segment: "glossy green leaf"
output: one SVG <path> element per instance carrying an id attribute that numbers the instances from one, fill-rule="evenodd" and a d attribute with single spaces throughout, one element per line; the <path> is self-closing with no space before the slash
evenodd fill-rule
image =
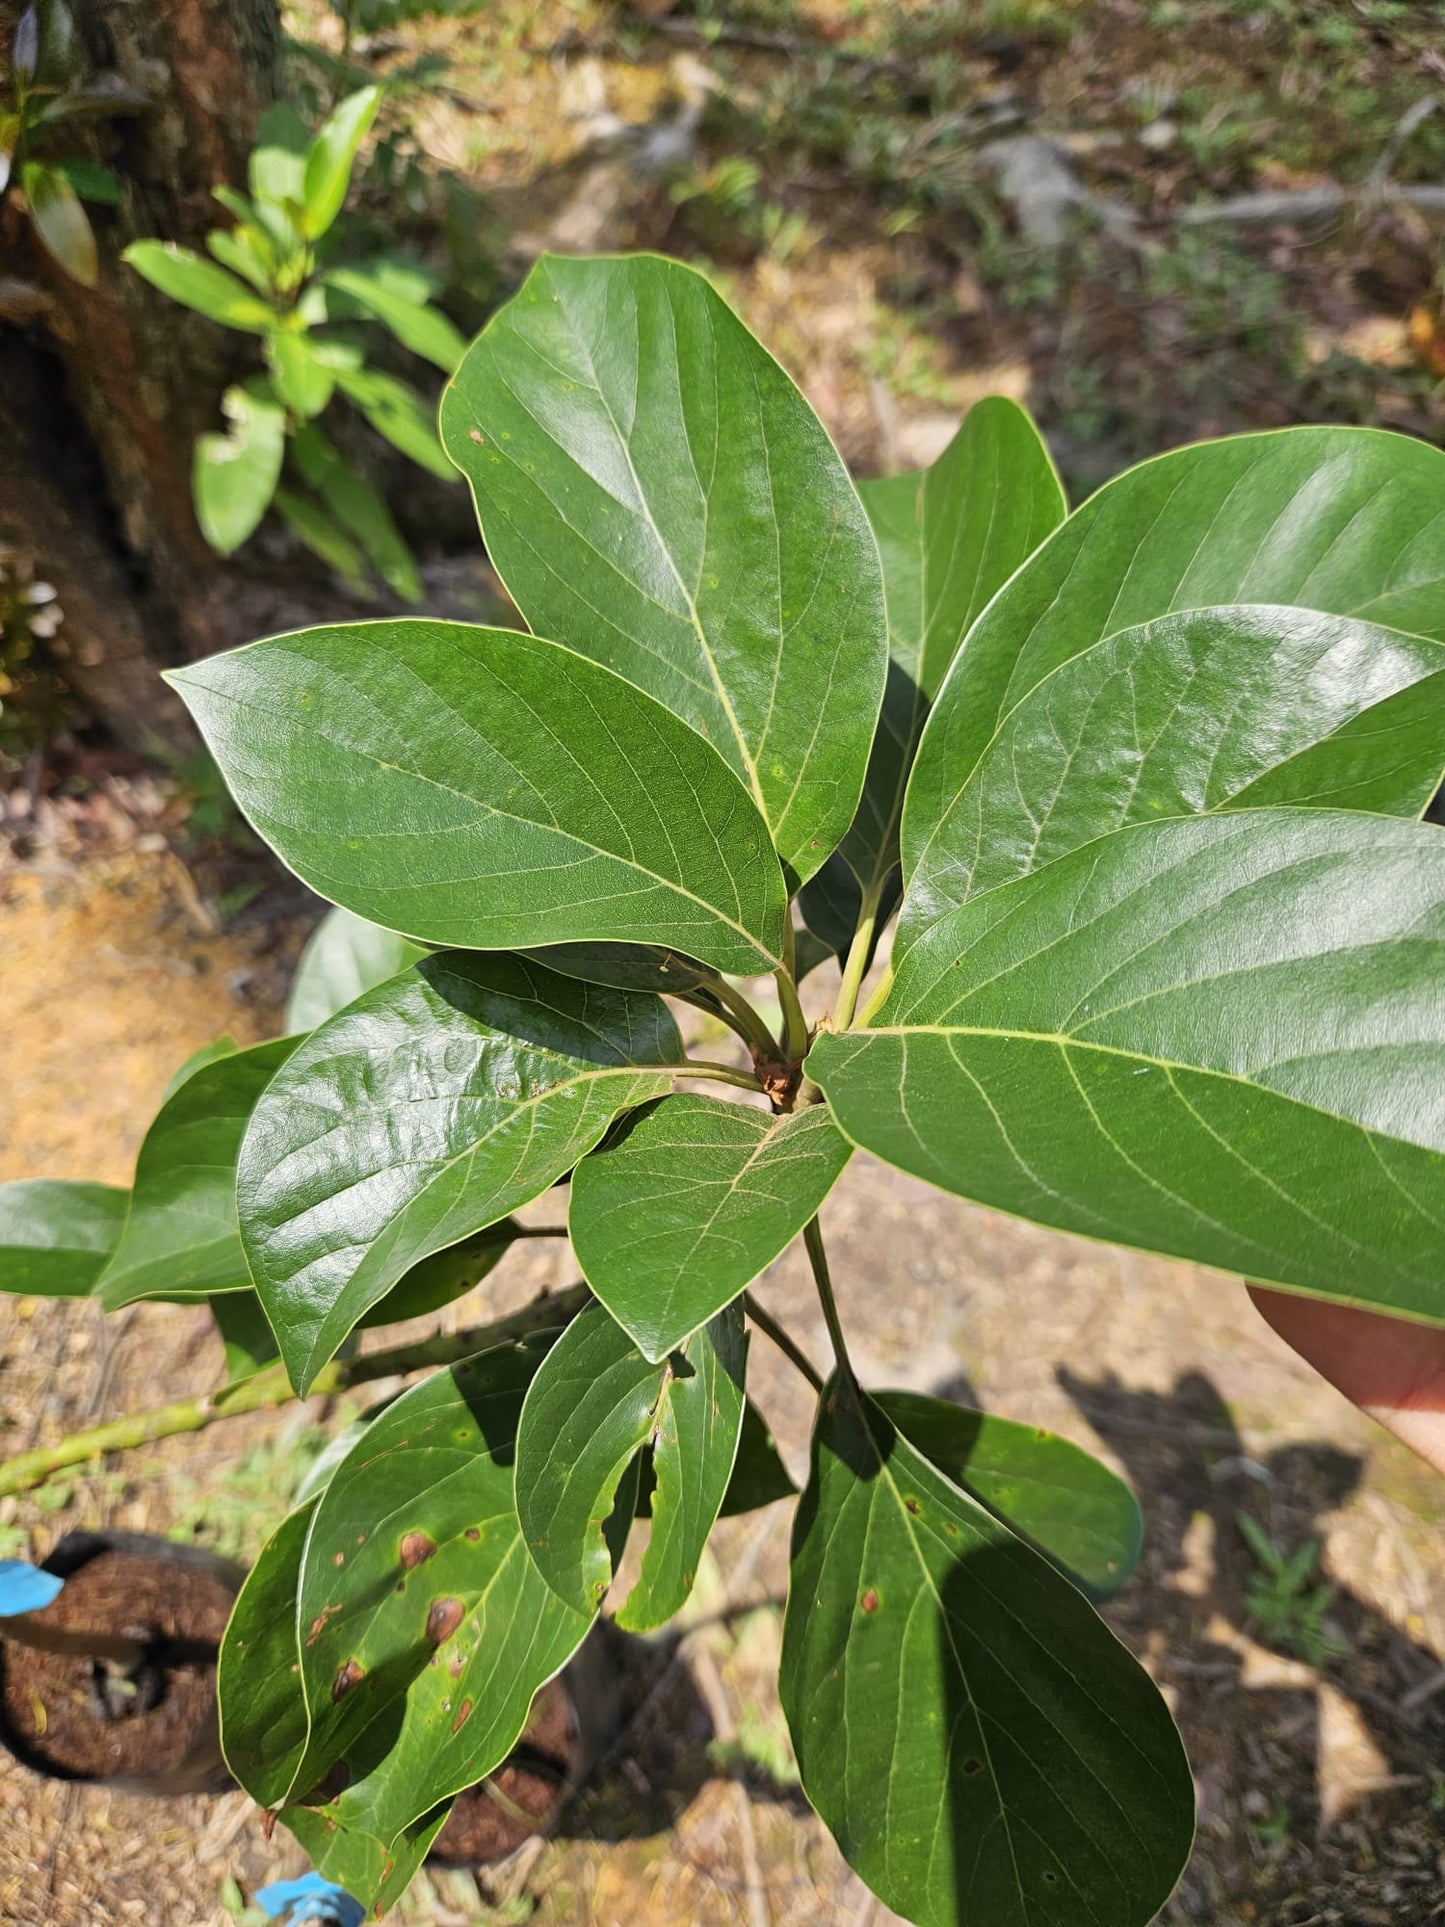
<path id="1" fill-rule="evenodd" d="M 526 952 L 548 968 L 585 981 L 627 990 L 646 991 L 687 999 L 716 981 L 716 973 L 707 966 L 660 945 L 580 942 L 538 946 Z"/>
<path id="2" fill-rule="evenodd" d="M 319 1498 L 305 1549 L 298 1602 L 301 1678 L 311 1721 L 307 1749 L 293 1776 L 292 1798 L 310 1801 L 321 1782 L 346 1784 L 320 1805 L 329 1818 L 384 1841 L 499 1765 L 523 1729 L 534 1692 L 570 1658 L 591 1623 L 592 1610 L 573 1612 L 547 1588 L 526 1553 L 513 1504 L 513 1451 L 523 1394 L 545 1350 L 545 1340 L 498 1348 L 438 1373 L 406 1393 L 370 1424 Z"/>
<path id="3" fill-rule="evenodd" d="M 87 287 L 95 287 L 99 272 L 95 236 L 75 188 L 61 168 L 37 161 L 22 162 L 19 178 L 33 228 L 48 253 L 71 278 Z"/>
<path id="4" fill-rule="evenodd" d="M 1045 1224 L 1209 1264 L 1302 1291 L 1445 1323 L 1439 1241 L 1445 1197 L 1445 840 L 1434 827 L 1363 814 L 1287 808 L 1238 811 L 1127 828 L 968 903 L 937 922 L 899 958 L 892 990 L 867 1030 L 820 1037 L 807 1063 L 853 1141 L 944 1188 Z"/>
<path id="5" fill-rule="evenodd" d="M 839 851 L 863 889 L 876 884 L 898 861 L 899 824 L 910 767 L 926 716 L 964 636 L 993 595 L 1063 519 L 1066 506 L 1058 476 L 1035 426 L 1021 407 L 1001 396 L 975 403 L 945 452 L 924 472 L 862 483 L 859 490 L 880 548 L 887 605 L 890 661 L 888 682 L 860 809 Z"/>
<path id="6" fill-rule="evenodd" d="M 80 1297 L 89 1295 L 119 1238 L 129 1202 L 126 1190 L 88 1182 L 36 1179 L 0 1184 L 0 1291 L 36 1296 Z"/>
<path id="7" fill-rule="evenodd" d="M 873 1394 L 875 1402 L 908 1442 L 947 1478 L 980 1501 L 1096 1600 L 1112 1598 L 1134 1574 L 1143 1548 L 1143 1517 L 1135 1494 L 1124 1480 L 1076 1444 L 1051 1432 L 920 1394 L 890 1391 Z"/>
<path id="8" fill-rule="evenodd" d="M 729 1487 L 742 1423 L 747 1341 L 739 1308 L 732 1308 L 695 1333 L 672 1359 L 650 1364 L 602 1306 L 583 1311 L 559 1338 L 529 1389 L 517 1436 L 516 1505 L 529 1555 L 554 1594 L 576 1612 L 594 1611 L 612 1582 L 614 1558 L 606 1532 L 623 1480 L 649 1445 L 655 1485 L 651 1505 L 652 1532 L 639 1579 L 616 1615 L 618 1625 L 638 1632 L 661 1624 L 686 1603 L 702 1551 Z"/>
<path id="9" fill-rule="evenodd" d="M 122 1236 L 95 1290 L 107 1311 L 143 1298 L 188 1299 L 250 1287 L 251 1280 L 238 1228 L 235 1191 L 238 1150 L 255 1104 L 295 1047 L 295 1039 L 279 1039 L 219 1057 L 195 1070 L 169 1097 L 148 1130 L 138 1156 L 130 1208 Z"/>
<path id="10" fill-rule="evenodd" d="M 242 1148 L 237 1185 L 243 1234 L 255 1283 L 280 1341 L 293 1383 L 302 1391 L 360 1318 L 416 1263 L 499 1220 L 561 1178 L 593 1147 L 618 1111 L 665 1092 L 682 1053 L 675 1026 L 661 1000 L 620 994 L 553 975 L 531 961 L 504 955 L 453 953 L 429 958 L 359 999 L 304 1041 L 258 1108 Z"/>
<path id="11" fill-rule="evenodd" d="M 375 119 L 381 101 L 382 89 L 373 86 L 360 89 L 337 103 L 306 151 L 301 194 L 304 210 L 302 225 L 308 237 L 317 238 L 328 231 L 343 207 L 358 149 Z"/>
<path id="12" fill-rule="evenodd" d="M 383 324 L 403 346 L 430 361 L 450 375 L 467 349 L 465 340 L 445 315 L 424 303 L 401 294 L 386 278 L 365 268 L 343 268 L 330 271 L 325 278 L 327 285 L 338 290 Z"/>
<path id="13" fill-rule="evenodd" d="M 371 594 L 366 561 L 361 549 L 320 504 L 285 486 L 276 489 L 273 506 L 299 541 L 338 575 L 355 594 L 364 598 Z"/>
<path id="14" fill-rule="evenodd" d="M 412 460 L 447 482 L 456 479 L 454 470 L 438 438 L 433 423 L 435 410 L 414 389 L 389 375 L 373 368 L 338 366 L 336 383 L 378 432 Z"/>
<path id="15" fill-rule="evenodd" d="M 1177 611 L 1240 603 L 1295 605 L 1441 639 L 1445 625 L 1445 453 L 1417 440 L 1361 428 L 1303 428 L 1246 436 L 1184 448 L 1134 468 L 1101 489 L 1062 525 L 979 618 L 948 677 L 920 746 L 906 802 L 903 830 L 904 869 L 911 877 L 919 851 L 986 748 L 1002 717 L 1052 669 L 1113 634 Z"/>
<path id="16" fill-rule="evenodd" d="M 1416 817 L 1437 789 L 1445 756 L 1445 647 L 1436 642 L 1309 610 L 1252 606 L 1181 613 L 1119 633 L 1052 671 L 1010 712 L 928 840 L 914 854 L 897 952 L 900 957 L 929 923 L 970 896 L 1029 872 L 1115 829 L 1172 816 L 1264 805 L 1311 805 Z"/>
<path id="17" fill-rule="evenodd" d="M 382 498 L 342 457 L 326 437 L 311 423 L 299 428 L 292 441 L 296 467 L 309 486 L 313 488 L 341 526 L 356 539 L 369 564 L 396 594 L 410 602 L 420 601 L 422 592 L 415 560 Z"/>
<path id="18" fill-rule="evenodd" d="M 218 1662 L 218 1698 L 222 1751 L 233 1775 L 259 1807 L 273 1810 L 285 1800 L 305 1750 L 309 1721 L 300 1681 L 297 1605 L 302 1555 L 314 1508 L 307 1504 L 290 1513 L 268 1540 L 242 1586 L 223 1637 Z"/>
<path id="19" fill-rule="evenodd" d="M 733 1299 L 778 1256 L 813 1217 L 847 1162 L 851 1149 L 822 1105 L 783 1116 L 704 1096 L 678 1092 L 630 1114 L 602 1146 L 578 1164 L 570 1189 L 568 1224 L 576 1256 L 592 1289 L 648 1360 L 660 1361 Z"/>
<path id="20" fill-rule="evenodd" d="M 283 1822 L 295 1836 L 317 1872 L 362 1902 L 369 1919 L 382 1919 L 400 1899 L 420 1869 L 450 1812 L 450 1802 L 443 1803 L 388 1842 L 356 1827 L 340 1826 L 328 1808 L 290 1807 L 283 1812 Z"/>
<path id="21" fill-rule="evenodd" d="M 142 239 L 125 248 L 122 259 L 171 299 L 231 328 L 263 335 L 275 326 L 276 312 L 240 280 L 220 266 L 176 244 Z"/>
<path id="22" fill-rule="evenodd" d="M 334 388 L 335 371 L 316 355 L 314 347 L 305 334 L 277 328 L 267 338 L 267 355 L 276 393 L 281 401 L 296 415 L 308 420 L 326 407 Z"/>
<path id="23" fill-rule="evenodd" d="M 253 534 L 276 493 L 286 445 L 286 415 L 269 384 L 257 381 L 226 390 L 222 406 L 230 424 L 224 433 L 203 433 L 195 443 L 192 477 L 197 519 L 209 544 L 222 554 L 230 554 Z"/>
<path id="24" fill-rule="evenodd" d="M 332 907 L 320 921 L 301 954 L 286 1005 L 286 1028 L 294 1034 L 313 1030 L 365 993 L 399 974 L 427 953 L 422 947 L 347 910 Z"/>
<path id="25" fill-rule="evenodd" d="M 624 939 L 673 945 L 726 971 L 753 973 L 780 964 L 785 907 L 782 877 L 756 809 L 718 754 L 632 684 L 552 643 L 499 630 L 420 620 L 395 620 L 280 636 L 172 673 L 243 811 L 288 864 L 319 892 L 386 926 L 429 941 L 498 949 L 574 939 Z"/>
<path id="26" fill-rule="evenodd" d="M 119 206 L 124 198 L 124 185 L 120 177 L 110 169 L 98 163 L 80 158 L 69 158 L 53 163 L 64 175 L 76 193 L 84 199 L 100 205 Z"/>
<path id="27" fill-rule="evenodd" d="M 1194 1787 L 1179 1735 L 1157 1688 L 1078 1591 L 910 1445 L 875 1402 L 835 1382 L 821 1402 L 809 1481 L 796 1516 L 779 1685 L 805 1790 L 856 1871 L 885 1903 L 921 1927 L 1146 1927 L 1163 1905 L 1190 1852 Z"/>
<path id="28" fill-rule="evenodd" d="M 751 790 L 795 878 L 809 877 L 847 830 L 858 801 L 885 676 L 886 626 L 877 553 L 853 485 L 823 429 L 794 385 L 703 278 L 680 264 L 636 256 L 581 260 L 545 256 L 468 352 L 442 401 L 446 448 L 471 481 L 489 554 L 531 626 L 620 671 L 704 734 Z"/>

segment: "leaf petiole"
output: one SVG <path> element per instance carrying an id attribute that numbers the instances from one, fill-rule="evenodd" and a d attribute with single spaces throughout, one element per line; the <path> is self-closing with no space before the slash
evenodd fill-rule
<path id="1" fill-rule="evenodd" d="M 744 1309 L 751 1322 L 770 1339 L 789 1360 L 815 1392 L 821 1393 L 824 1385 L 823 1376 L 787 1331 L 756 1299 L 749 1291 L 743 1294 Z"/>
<path id="2" fill-rule="evenodd" d="M 822 1239 L 820 1220 L 815 1216 L 804 1229 L 804 1240 L 839 1372 L 846 1380 L 855 1385 L 857 1381 L 849 1358 L 834 1296 L 828 1263 Z"/>
<path id="3" fill-rule="evenodd" d="M 727 1083 L 754 1092 L 761 1090 L 757 1077 L 752 1073 L 708 1060 L 686 1059 L 683 1063 L 669 1067 L 673 1075 L 700 1078 Z"/>
<path id="4" fill-rule="evenodd" d="M 833 1012 L 833 1026 L 836 1031 L 851 1027 L 860 990 L 873 950 L 875 933 L 887 878 L 886 874 L 876 876 L 863 896 L 859 917 L 844 966 L 840 988 Z"/>

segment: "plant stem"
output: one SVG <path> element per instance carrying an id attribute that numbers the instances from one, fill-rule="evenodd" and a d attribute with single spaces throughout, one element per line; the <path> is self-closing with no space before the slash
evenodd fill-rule
<path id="1" fill-rule="evenodd" d="M 750 1001 L 739 991 L 720 977 L 708 984 L 709 992 L 727 1007 L 724 1016 L 745 1042 L 765 1056 L 771 1056 L 776 1048 L 776 1044 L 763 1018 Z"/>
<path id="2" fill-rule="evenodd" d="M 55 1444 L 20 1455 L 0 1466 L 0 1497 L 42 1485 L 57 1472 L 113 1452 L 128 1450 L 166 1437 L 200 1430 L 220 1420 L 281 1406 L 296 1397 L 281 1364 L 223 1386 L 214 1393 L 141 1412 L 79 1432 Z M 551 1326 L 569 1322 L 590 1300 L 589 1287 L 580 1283 L 559 1294 L 545 1294 L 509 1317 L 454 1333 L 437 1333 L 412 1343 L 343 1360 L 333 1360 L 318 1373 L 311 1387 L 311 1396 L 336 1394 L 360 1383 L 453 1363 L 477 1352 Z"/>
<path id="3" fill-rule="evenodd" d="M 795 982 L 790 972 L 780 971 L 775 973 L 784 1023 L 783 1043 L 790 1062 L 799 1063 L 807 1053 L 809 1038 L 807 1021 L 802 1010 Z"/>
<path id="4" fill-rule="evenodd" d="M 819 1218 L 815 1216 L 804 1229 L 804 1240 L 838 1369 L 845 1378 L 856 1383 L 856 1378 L 849 1359 L 833 1292 L 826 1253 L 823 1244 Z"/>
<path id="5" fill-rule="evenodd" d="M 685 1063 L 670 1067 L 675 1075 L 702 1078 L 723 1082 L 756 1092 L 760 1089 L 757 1078 L 753 1073 L 742 1071 L 736 1068 L 707 1060 L 686 1059 Z"/>
<path id="6" fill-rule="evenodd" d="M 745 1292 L 743 1299 L 745 1311 L 753 1323 L 778 1347 L 815 1391 L 821 1392 L 824 1384 L 823 1377 L 787 1331 L 749 1292 Z"/>
<path id="7" fill-rule="evenodd" d="M 878 983 L 867 1001 L 858 1021 L 864 1025 L 869 1023 L 883 1003 L 892 987 L 893 972 L 891 962 L 885 969 Z"/>
<path id="8" fill-rule="evenodd" d="M 845 1030 L 852 1024 L 861 986 L 870 958 L 886 878 L 877 876 L 864 894 L 858 921 L 844 966 L 840 988 L 833 1012 L 834 1030 Z"/>

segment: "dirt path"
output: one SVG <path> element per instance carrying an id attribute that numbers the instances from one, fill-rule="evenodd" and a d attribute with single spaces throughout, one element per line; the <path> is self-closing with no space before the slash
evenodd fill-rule
<path id="1" fill-rule="evenodd" d="M 1281 1348 L 1229 1280 L 1016 1226 L 857 1159 L 826 1214 L 845 1313 L 864 1336 L 859 1364 L 873 1381 L 942 1389 L 1063 1430 L 1119 1462 L 1142 1492 L 1151 1527 L 1144 1571 L 1111 1617 L 1171 1693 L 1200 1776 L 1201 1843 L 1169 1921 L 1416 1927 L 1445 1916 L 1441 1823 L 1445 1655 L 1444 1489 Z M 877 1927 L 889 1918 L 860 1888 L 798 1800 L 773 1686 L 786 1567 L 787 1509 L 780 1507 L 720 1532 L 683 1649 L 641 1648 L 629 1670 L 628 1724 L 605 1772 L 555 1841 L 513 1872 L 485 1913 L 466 1875 L 429 1876 L 398 1917 L 417 1922 L 524 1920 L 617 1927 L 662 1923 Z M 0 1176 L 95 1175 L 124 1182 L 139 1133 L 177 1061 L 222 1030 L 248 1041 L 274 1024 L 274 1011 L 244 1001 L 259 972 L 248 942 L 206 931 L 172 858 L 161 856 L 9 881 L 0 911 L 0 995 L 10 1031 Z M 151 1927 L 222 1927 L 224 1882 L 253 1885 L 297 1863 L 280 1832 L 268 1847 L 244 1796 L 162 1804 L 40 1782 L 8 1762 L 0 1766 L 0 1921 L 23 1927 L 89 1927 L 131 1919 Z M 200 1534 L 252 1550 L 284 1503 L 306 1414 L 216 1428 L 0 1508 L 7 1549 L 41 1555 L 64 1529 L 102 1523 Z M 113 1409 L 204 1388 L 220 1362 L 204 1317 L 148 1306 L 108 1325 L 88 1308 L 0 1300 L 0 1406 L 8 1451 Z M 1264 1638 L 1245 1601 L 1255 1566 L 1234 1520 L 1248 1508 L 1287 1550 L 1316 1536 L 1336 1595 L 1324 1616 L 1319 1671 Z M 796 1468 L 804 1456 L 806 1413 L 792 1377 L 759 1341 L 752 1382 Z M 761 1288 L 820 1358 L 827 1348 L 802 1264 L 785 1256 Z M 488 1287 L 497 1304 L 544 1283 L 536 1246 Z"/>

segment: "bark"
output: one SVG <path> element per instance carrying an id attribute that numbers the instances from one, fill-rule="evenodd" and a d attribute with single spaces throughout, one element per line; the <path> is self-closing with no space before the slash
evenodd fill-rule
<path id="1" fill-rule="evenodd" d="M 82 505 L 57 498 L 76 478 L 30 429 L 33 491 L 17 486 L 15 458 L 5 463 L 5 513 L 49 579 L 76 585 L 61 592 L 71 624 L 80 624 L 86 579 L 105 582 L 111 623 L 74 634 L 66 672 L 80 687 L 79 657 L 89 657 L 89 696 L 118 736 L 130 742 L 171 735 L 160 683 L 141 668 L 208 652 L 235 639 L 226 567 L 209 550 L 194 519 L 190 493 L 191 449 L 198 433 L 219 425 L 219 397 L 246 354 L 240 338 L 166 300 L 120 262 L 120 251 L 135 237 L 152 234 L 199 248 L 207 229 L 224 220 L 210 190 L 220 182 L 241 186 L 258 116 L 276 90 L 281 28 L 273 0 L 70 0 L 83 60 L 93 74 L 114 72 L 150 96 L 153 106 L 133 118 L 109 120 L 77 132 L 65 150 L 103 158 L 127 183 L 121 209 L 90 208 L 102 262 L 97 288 L 87 290 L 67 278 L 40 249 L 10 198 L 0 230 L 6 272 L 29 289 L 0 328 L 11 351 L 0 358 L 0 382 L 14 384 L 27 364 L 12 338 L 21 331 L 49 351 L 31 362 L 47 411 L 89 443 L 94 460 L 80 464 L 102 500 Z M 7 48 L 21 0 L 0 0 L 0 33 Z M 33 406 L 12 392 L 11 405 L 33 419 Z"/>

